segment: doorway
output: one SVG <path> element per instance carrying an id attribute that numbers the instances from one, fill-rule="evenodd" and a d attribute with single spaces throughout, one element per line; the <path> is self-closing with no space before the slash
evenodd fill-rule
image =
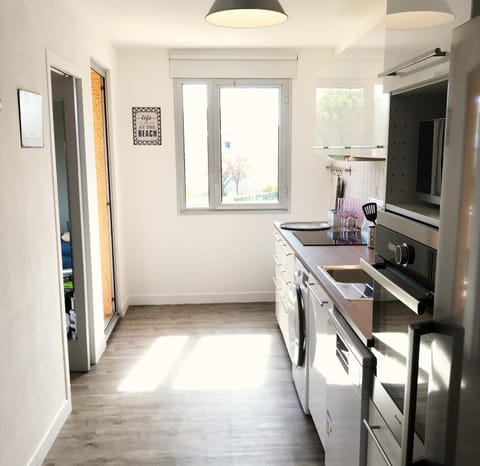
<path id="1" fill-rule="evenodd" d="M 57 205 L 58 231 L 61 237 L 62 260 L 63 298 L 65 305 L 65 330 L 68 341 L 68 351 L 69 371 L 87 372 L 90 368 L 90 350 L 86 287 L 85 252 L 81 173 L 80 159 L 83 149 L 79 135 L 79 128 L 82 123 L 81 100 L 81 80 L 57 68 L 50 67 L 51 101 L 56 172 Z"/>
<path id="2" fill-rule="evenodd" d="M 90 71 L 92 98 L 93 124 L 95 149 L 95 159 L 97 186 L 100 252 L 102 279 L 103 305 L 104 327 L 107 338 L 113 329 L 119 316 L 116 306 L 115 279 L 115 269 L 113 243 L 112 212 L 110 181 L 110 164 L 107 121 L 106 82 L 105 73 L 96 67 L 92 67 Z"/>

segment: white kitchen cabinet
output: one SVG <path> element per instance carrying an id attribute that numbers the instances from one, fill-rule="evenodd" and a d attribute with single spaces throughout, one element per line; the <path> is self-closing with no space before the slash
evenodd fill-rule
<path id="1" fill-rule="evenodd" d="M 292 306 L 291 300 L 289 298 L 289 293 L 293 283 L 295 255 L 292 249 L 277 231 L 273 232 L 275 243 L 275 253 L 273 257 L 275 264 L 275 275 L 273 279 L 275 286 L 275 312 L 277 321 L 286 345 L 288 346 L 289 339 L 288 330 L 288 313 Z"/>
<path id="2" fill-rule="evenodd" d="M 451 8 L 456 17 L 455 21 L 445 25 L 432 28 L 412 30 L 386 30 L 385 48 L 384 69 L 387 70 L 392 68 L 436 48 L 440 48 L 448 53 L 446 57 L 431 58 L 398 72 L 396 76 L 390 76 L 384 77 L 384 92 L 390 92 L 411 87 L 435 80 L 445 78 L 449 72 L 449 56 L 452 30 L 469 19 L 471 14 L 471 0 L 448 0 Z"/>
<path id="3" fill-rule="evenodd" d="M 326 293 L 319 283 L 311 279 L 309 285 L 309 293 L 307 306 L 310 332 L 308 341 L 309 349 L 309 404 L 310 412 L 321 441 L 325 447 L 326 441 L 326 396 L 327 384 L 326 377 L 327 351 L 326 351 L 328 339 L 327 333 L 328 327 L 328 313 L 327 309 L 333 305 L 330 298 Z"/>

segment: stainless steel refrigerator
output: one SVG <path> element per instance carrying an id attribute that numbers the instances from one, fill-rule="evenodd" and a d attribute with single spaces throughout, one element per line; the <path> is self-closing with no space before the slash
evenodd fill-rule
<path id="1" fill-rule="evenodd" d="M 425 442 L 425 458 L 421 464 L 452 466 L 480 465 L 480 17 L 478 16 L 454 30 L 451 58 L 443 175 L 435 299 L 434 323 L 410 329 L 410 344 L 414 346 L 422 334 L 431 332 L 432 344 L 431 362 L 432 368 L 430 377 Z M 408 442 L 408 428 L 415 422 L 410 413 L 403 426 L 405 443 L 402 447 L 402 464 L 407 465 L 412 463 Z M 415 410 L 415 383 L 408 391 L 406 402 Z M 409 366 L 410 379 L 415 379 L 415 367 Z"/>

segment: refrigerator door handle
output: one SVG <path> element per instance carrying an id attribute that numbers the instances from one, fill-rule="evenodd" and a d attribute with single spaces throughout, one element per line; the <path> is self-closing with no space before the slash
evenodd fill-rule
<path id="1" fill-rule="evenodd" d="M 432 321 L 427 321 L 416 324 L 410 324 L 408 329 L 409 351 L 407 366 L 407 378 L 405 391 L 404 416 L 402 428 L 401 457 L 400 466 L 412 466 L 413 460 L 416 410 L 418 383 L 419 361 L 421 337 L 428 334 L 439 334 L 448 336 L 453 338 L 451 369 L 450 367 L 450 382 L 449 386 L 445 441 L 446 448 L 444 466 L 454 464 L 455 452 L 455 442 L 448 441 L 455 437 L 457 422 L 462 368 L 464 328 L 454 324 Z"/>

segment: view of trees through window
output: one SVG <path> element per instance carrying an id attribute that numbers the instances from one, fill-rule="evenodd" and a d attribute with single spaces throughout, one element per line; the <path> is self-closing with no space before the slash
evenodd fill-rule
<path id="1" fill-rule="evenodd" d="M 222 203 L 230 204 L 243 203 L 265 203 L 278 202 L 279 106 L 279 88 L 235 88 L 220 88 L 220 97 L 221 159 Z"/>
<path id="2" fill-rule="evenodd" d="M 317 88 L 316 93 L 316 136 L 315 141 L 317 146 L 334 145 L 360 145 L 365 144 L 365 97 L 363 88 Z"/>
<path id="3" fill-rule="evenodd" d="M 227 206 L 240 206 L 245 205 L 251 208 L 276 205 L 280 207 L 279 183 L 280 177 L 282 98 L 282 86 L 278 84 L 260 84 L 236 82 L 209 82 L 189 82 L 181 84 L 181 134 L 183 138 L 183 161 L 185 205 L 186 209 L 209 209 Z"/>
<path id="4" fill-rule="evenodd" d="M 316 92 L 316 111 L 315 146 L 321 147 L 326 146 L 359 146 L 363 145 L 372 146 L 386 145 L 388 128 L 389 94 L 383 92 L 383 85 L 375 82 L 364 83 L 364 87 L 356 86 L 339 88 L 335 87 L 317 87 Z"/>

